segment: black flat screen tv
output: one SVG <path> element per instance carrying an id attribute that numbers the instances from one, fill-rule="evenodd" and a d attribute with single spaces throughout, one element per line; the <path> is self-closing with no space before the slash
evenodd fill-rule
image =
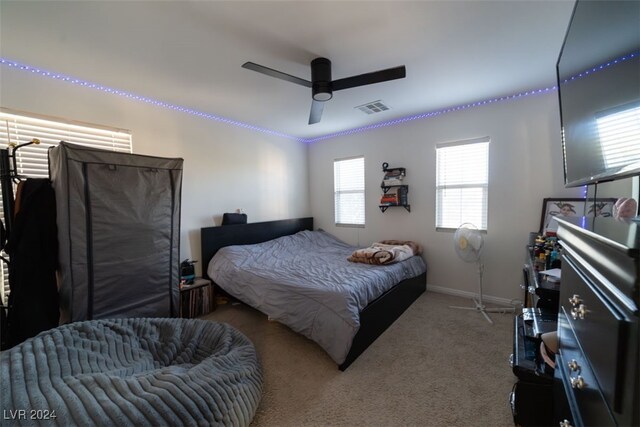
<path id="1" fill-rule="evenodd" d="M 565 181 L 566 188 L 640 175 L 640 1 L 577 0 L 557 64 L 557 76 L 561 118 Z"/>

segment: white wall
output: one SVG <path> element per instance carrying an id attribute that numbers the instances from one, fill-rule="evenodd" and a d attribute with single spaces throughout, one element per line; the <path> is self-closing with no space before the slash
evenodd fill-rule
<path id="1" fill-rule="evenodd" d="M 459 261 L 453 249 L 451 232 L 435 232 L 435 147 L 437 143 L 487 136 L 491 138 L 490 155 L 489 225 L 483 257 L 486 265 L 484 290 L 487 295 L 509 300 L 523 297 L 519 286 L 527 233 L 538 229 L 543 197 L 582 197 L 582 189 L 565 189 L 563 183 L 562 156 L 559 137 L 559 117 L 556 93 L 541 95 L 490 105 L 315 143 L 310 146 L 163 109 L 3 67 L 0 71 L 0 100 L 3 107 L 128 129 L 133 133 L 134 153 L 185 158 L 182 212 L 181 258 L 200 258 L 200 227 L 218 225 L 222 214 L 243 207 L 253 222 L 313 215 L 316 225 L 353 244 L 364 246 L 381 239 L 412 239 L 426 246 L 424 257 L 429 266 L 428 284 L 457 292 L 476 292 L 477 282 L 476 269 Z M 366 225 L 364 229 L 335 227 L 333 216 L 333 159 L 365 155 L 367 196 Z M 382 162 L 407 168 L 411 214 L 400 208 L 391 208 L 382 214 L 378 208 Z"/>
<path id="2" fill-rule="evenodd" d="M 483 257 L 486 265 L 484 294 L 507 300 L 523 297 L 519 286 L 527 233 L 538 229 L 543 197 L 582 197 L 582 189 L 565 189 L 563 183 L 562 156 L 559 138 L 559 117 L 556 93 L 540 95 L 467 110 L 311 144 L 308 148 L 303 144 L 167 110 L 4 67 L 0 71 L 0 100 L 3 107 L 128 129 L 133 132 L 134 153 L 184 158 L 181 248 L 181 258 L 200 258 L 200 227 L 219 224 L 222 213 L 244 208 L 252 222 L 314 215 L 316 225 L 353 244 L 364 246 L 381 239 L 412 239 L 424 245 L 430 286 L 442 287 L 453 292 L 476 292 L 477 282 L 476 269 L 458 260 L 452 246 L 452 232 L 435 232 L 435 147 L 437 143 L 487 136 L 491 138 L 490 155 L 489 225 Z M 366 225 L 364 229 L 335 227 L 333 215 L 333 159 L 365 155 L 367 196 Z M 378 208 L 382 162 L 407 168 L 411 214 L 402 208 L 391 208 L 382 214 Z M 608 191 L 599 191 L 599 195 L 612 197 Z"/>
<path id="3" fill-rule="evenodd" d="M 311 209 L 317 225 L 350 243 L 364 246 L 381 239 L 412 239 L 424 245 L 424 257 L 428 264 L 427 285 L 446 288 L 450 291 L 477 292 L 477 274 L 474 264 L 464 264 L 454 253 L 451 232 L 435 232 L 435 147 L 437 143 L 490 136 L 490 161 L 488 229 L 483 256 L 485 267 L 484 291 L 486 295 L 508 300 L 522 299 L 523 293 L 518 285 L 522 282 L 522 270 L 528 233 L 539 229 L 543 197 L 582 197 L 582 189 L 564 189 L 557 93 L 550 93 L 479 107 L 400 125 L 314 143 L 309 150 Z M 366 225 L 365 229 L 335 227 L 333 213 L 333 159 L 357 155 L 365 155 L 366 207 Z M 383 162 L 388 162 L 390 167 L 406 167 L 411 213 L 398 206 L 381 213 L 378 207 Z"/>
<path id="4" fill-rule="evenodd" d="M 232 212 L 237 208 L 244 208 L 251 222 L 310 216 L 308 190 L 307 147 L 303 144 L 172 111 L 65 83 L 40 77 L 6 67 L 0 70 L 0 100 L 3 107 L 132 130 L 134 153 L 170 157 L 184 158 L 183 191 L 181 217 L 181 259 L 190 258 L 201 261 L 197 266 L 199 271 L 203 263 L 200 259 L 200 227 L 219 225 L 222 213 Z M 160 99 L 163 94 L 151 94 Z"/>

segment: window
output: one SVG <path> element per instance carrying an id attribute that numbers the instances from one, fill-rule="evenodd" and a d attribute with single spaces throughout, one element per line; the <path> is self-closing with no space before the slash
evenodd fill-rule
<path id="1" fill-rule="evenodd" d="M 334 190 L 335 212 L 335 225 L 364 227 L 365 221 L 365 203 L 364 156 L 354 158 L 340 159 L 334 161 Z"/>
<path id="2" fill-rule="evenodd" d="M 48 163 L 47 152 L 49 147 L 56 146 L 60 141 L 64 141 L 90 147 L 132 153 L 132 139 L 129 131 L 47 117 L 15 112 L 3 107 L 0 111 L 0 148 L 6 148 L 11 144 L 19 145 L 30 142 L 34 139 L 38 139 L 41 143 L 20 148 L 16 154 L 16 168 L 19 175 L 24 177 L 41 178 L 48 178 Z M 0 280 L 3 284 L 0 288 L 0 299 L 6 303 L 9 291 L 7 263 L 3 262 L 0 271 Z M 4 214 L 1 197 L 0 200 L 0 218 L 4 221 Z"/>
<path id="3" fill-rule="evenodd" d="M 489 137 L 478 139 L 436 145 L 436 229 L 455 229 L 464 223 L 471 223 L 481 230 L 487 230 L 488 190 L 488 175 Z"/>

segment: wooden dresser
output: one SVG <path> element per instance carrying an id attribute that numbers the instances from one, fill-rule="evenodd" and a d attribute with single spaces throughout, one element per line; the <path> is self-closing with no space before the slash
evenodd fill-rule
<path id="1" fill-rule="evenodd" d="M 572 221 L 559 219 L 558 236 L 562 246 L 562 278 L 558 319 L 559 352 L 556 356 L 555 387 L 556 403 L 554 417 L 560 426 L 580 426 L 639 425 L 640 396 L 639 391 L 640 365 L 639 340 L 640 237 L 640 223 L 599 217 L 595 218 L 576 218 Z"/>

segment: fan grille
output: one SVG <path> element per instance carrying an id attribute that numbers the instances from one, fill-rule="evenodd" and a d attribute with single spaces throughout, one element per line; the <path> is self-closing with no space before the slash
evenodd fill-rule
<path id="1" fill-rule="evenodd" d="M 454 248 L 459 257 L 466 262 L 474 262 L 479 261 L 480 255 L 483 245 L 483 238 L 479 231 L 473 224 L 465 223 L 460 226 L 456 231 L 453 238 Z"/>

